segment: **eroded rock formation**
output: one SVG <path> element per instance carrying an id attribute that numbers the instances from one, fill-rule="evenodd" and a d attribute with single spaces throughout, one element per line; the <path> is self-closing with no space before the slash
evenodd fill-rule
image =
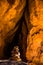
<path id="1" fill-rule="evenodd" d="M 6 44 L 6 39 L 7 41 L 7 45 L 9 41 L 9 45 L 11 43 L 12 39 L 15 34 L 15 33 L 18 29 L 20 22 L 19 21 L 21 18 L 23 14 L 25 5 L 26 4 L 26 0 L 25 1 L 23 0 L 0 0 L 0 57 L 1 59 L 4 55 L 4 51 L 3 53 L 4 49 L 4 48 Z M 18 23 L 19 23 L 19 24 L 18 25 Z"/>
<path id="2" fill-rule="evenodd" d="M 29 8 L 30 12 L 29 10 L 30 14 L 30 21 L 33 26 L 29 32 L 27 39 L 27 50 L 26 55 L 27 59 L 30 63 L 30 65 L 36 65 L 40 64 L 38 65 L 43 65 L 43 4 L 42 3 L 43 1 L 41 0 L 31 0 L 29 1 L 30 5 L 29 7 L 31 8 Z M 41 63 L 42 63 L 42 64 L 41 64 Z"/>
<path id="3" fill-rule="evenodd" d="M 41 0 L 0 0 L 0 51 L 1 49 L 0 54 L 0 58 L 6 57 L 5 56 L 7 54 L 9 54 L 7 50 L 8 49 L 13 50 L 9 48 L 13 47 L 11 46 L 13 45 L 14 47 L 14 44 L 19 43 L 18 45 L 19 45 L 21 56 L 23 60 L 25 60 L 27 57 L 28 62 L 32 62 L 31 63 L 30 65 L 33 65 L 31 64 L 35 65 L 36 62 L 36 64 L 40 62 L 41 63 L 43 63 L 43 1 Z M 6 50 L 6 54 L 4 55 L 4 54 Z M 11 42 L 14 41 L 13 43 Z M 28 37 L 27 35 L 28 33 Z M 27 51 L 26 49 L 27 47 Z M 26 55 L 26 58 L 25 57 Z"/>

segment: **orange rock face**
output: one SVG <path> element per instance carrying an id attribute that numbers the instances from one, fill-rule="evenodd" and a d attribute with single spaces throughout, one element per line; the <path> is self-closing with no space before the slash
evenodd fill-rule
<path id="1" fill-rule="evenodd" d="M 6 43 L 5 42 L 5 38 L 6 40 L 7 36 L 11 36 L 14 32 L 15 33 L 18 28 L 18 25 L 15 29 L 15 27 L 19 20 L 22 16 L 24 7 L 25 7 L 25 3 L 27 3 L 23 0 L 24 1 L 20 0 L 22 1 L 18 0 L 13 1 L 13 5 L 11 2 L 10 4 L 10 1 L 5 0 L 1 0 L 0 3 L 0 50 L 1 48 L 0 54 L 0 58 L 3 57 L 4 53 L 3 55 L 3 50 Z"/>
<path id="2" fill-rule="evenodd" d="M 32 2 L 32 0 L 30 0 L 30 9 L 29 7 L 30 11 L 30 21 L 33 26 L 30 31 L 27 38 L 27 48 L 26 57 L 28 61 L 32 61 L 34 63 L 39 63 L 37 62 L 42 63 L 43 63 L 43 6 L 42 2 L 43 2 L 42 0 L 33 0 L 36 2 Z M 33 63 L 33 65 L 34 65 L 34 64 Z"/>
<path id="3" fill-rule="evenodd" d="M 42 4 L 43 1 L 40 0 L 36 1 L 38 0 L 34 0 L 34 4 L 32 1 L 32 3 L 30 2 L 31 7 L 30 8 L 30 21 L 33 26 L 38 26 L 36 25 L 40 26 L 39 25 L 43 26 L 43 2 Z M 31 1 L 33 0 L 29 0 Z"/>
<path id="4" fill-rule="evenodd" d="M 38 31 L 36 30 L 36 32 L 31 35 L 31 34 L 28 36 L 27 43 L 29 43 L 27 44 L 27 53 L 26 53 L 26 56 L 28 60 L 30 60 L 31 61 L 32 60 L 32 61 L 40 61 L 41 62 L 40 60 L 41 60 L 40 58 L 41 57 L 41 55 L 43 53 L 43 45 L 42 45 L 43 44 L 43 31 L 40 30 L 40 31 Z M 30 31 L 30 33 L 33 31 Z M 42 56 L 43 57 L 43 55 Z M 43 60 L 43 58 L 42 59 Z M 36 29 L 36 28 L 35 28 Z M 38 33 L 37 32 L 38 32 Z M 37 34 L 36 34 L 37 33 Z"/>

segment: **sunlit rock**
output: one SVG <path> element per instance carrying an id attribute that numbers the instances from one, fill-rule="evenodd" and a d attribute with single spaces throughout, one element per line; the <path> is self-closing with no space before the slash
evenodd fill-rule
<path id="1" fill-rule="evenodd" d="M 31 0 L 29 1 L 30 5 L 30 9 L 29 7 L 30 11 L 30 21 L 33 26 L 41 25 L 43 28 L 43 2 L 42 4 L 43 1 L 41 0 L 32 0 L 34 1 Z"/>
<path id="2" fill-rule="evenodd" d="M 19 21 L 21 18 L 23 14 L 24 9 L 26 2 L 26 0 L 25 1 L 23 0 L 24 1 L 20 0 L 14 0 L 11 2 L 8 0 L 0 0 L 0 50 L 1 48 L 0 54 L 0 58 L 3 57 L 4 53 L 3 55 L 4 50 L 3 52 L 4 48 L 5 44 L 6 45 L 5 39 L 7 39 L 7 41 L 11 41 L 10 42 L 12 41 L 13 35 L 17 30 L 19 26 L 20 25 L 16 25 L 20 22 Z M 12 2 L 13 2 L 13 3 L 12 4 Z M 8 38 L 9 38 L 10 39 L 8 39 Z"/>
<path id="3" fill-rule="evenodd" d="M 33 61 L 31 62 L 40 63 L 38 62 L 43 63 L 43 30 L 37 27 L 34 27 L 31 31 L 30 29 L 30 34 L 28 35 L 27 42 L 27 49 L 26 56 L 28 61 Z"/>

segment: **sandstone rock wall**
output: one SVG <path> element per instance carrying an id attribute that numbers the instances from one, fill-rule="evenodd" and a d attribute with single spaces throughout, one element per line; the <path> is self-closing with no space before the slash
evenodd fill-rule
<path id="1" fill-rule="evenodd" d="M 19 20 L 19 18 L 20 20 L 23 14 L 24 10 L 24 9 L 26 2 L 26 0 L 25 1 L 23 0 L 10 0 L 12 1 L 8 0 L 0 0 L 0 50 L 1 48 L 0 54 L 0 58 L 2 58 L 4 54 L 3 53 L 4 46 L 5 46 L 6 44 L 5 40 L 9 41 L 11 43 L 13 37 L 13 33 L 15 36 L 15 33 L 17 30 L 19 26 L 18 22 L 19 23 L 20 23 Z M 10 38 L 11 36 L 11 40 Z M 9 38 L 9 39 L 8 40 L 8 38 Z"/>
<path id="2" fill-rule="evenodd" d="M 29 3 L 29 8 L 30 18 L 30 22 L 32 25 L 33 26 L 29 32 L 27 39 L 27 50 L 26 55 L 27 59 L 30 63 L 30 64 L 31 65 L 34 65 L 36 63 L 35 65 L 36 65 L 37 65 L 38 62 L 39 64 L 40 65 L 40 63 L 43 63 L 43 44 L 42 46 L 43 42 L 43 6 L 42 2 L 43 2 L 42 0 L 30 0 Z M 33 64 L 31 64 L 31 62 L 33 62 Z"/>

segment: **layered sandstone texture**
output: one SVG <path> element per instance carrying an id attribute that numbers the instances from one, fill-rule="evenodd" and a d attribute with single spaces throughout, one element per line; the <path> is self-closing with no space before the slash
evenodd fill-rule
<path id="1" fill-rule="evenodd" d="M 31 0 L 29 1 L 30 5 L 29 7 L 31 8 L 29 8 L 30 12 L 30 22 L 33 26 L 30 31 L 27 38 L 27 49 L 26 56 L 29 63 L 30 61 L 30 65 L 39 65 L 37 64 L 42 65 L 43 65 L 43 1 L 41 0 Z"/>
<path id="2" fill-rule="evenodd" d="M 7 37 L 11 37 L 12 37 L 12 34 L 15 33 L 18 28 L 19 25 L 16 26 L 17 23 L 18 25 L 19 20 L 22 16 L 24 9 L 26 1 L 27 0 L 23 1 L 25 0 L 0 0 L 0 58 L 3 57 L 4 54 L 3 53 L 4 46 L 6 45 L 5 40 Z M 12 39 L 13 38 L 11 38 L 10 42 Z"/>

